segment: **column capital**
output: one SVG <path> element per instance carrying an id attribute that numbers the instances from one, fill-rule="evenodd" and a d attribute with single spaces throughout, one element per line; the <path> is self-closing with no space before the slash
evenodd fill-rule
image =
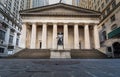
<path id="1" fill-rule="evenodd" d="M 99 26 L 95 24 L 94 27 L 98 27 Z"/>
<path id="2" fill-rule="evenodd" d="M 79 25 L 79 23 L 74 23 L 74 25 Z"/>
<path id="3" fill-rule="evenodd" d="M 22 26 L 24 23 L 25 25 L 29 22 L 22 22 Z"/>
<path id="4" fill-rule="evenodd" d="M 89 24 L 84 24 L 85 26 L 89 26 Z"/>
<path id="5" fill-rule="evenodd" d="M 68 23 L 63 23 L 64 25 L 68 25 Z"/>
<path id="6" fill-rule="evenodd" d="M 66 23 L 64 23 L 64 26 L 68 26 L 68 24 Z"/>
<path id="7" fill-rule="evenodd" d="M 36 26 L 37 22 L 31 22 L 31 24 L 35 24 Z"/>
<path id="8" fill-rule="evenodd" d="M 53 25 L 57 25 L 57 23 L 52 23 Z"/>
<path id="9" fill-rule="evenodd" d="M 42 23 L 43 26 L 47 26 L 47 23 Z"/>

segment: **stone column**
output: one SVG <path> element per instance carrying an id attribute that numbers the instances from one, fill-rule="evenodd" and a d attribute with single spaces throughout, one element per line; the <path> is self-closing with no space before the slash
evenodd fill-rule
<path id="1" fill-rule="evenodd" d="M 74 27 L 74 49 L 79 49 L 79 31 L 78 24 L 75 24 Z"/>
<path id="2" fill-rule="evenodd" d="M 19 46 L 22 48 L 26 48 L 26 36 L 27 32 L 26 34 L 27 30 L 27 25 L 25 23 L 22 25 L 22 29 L 21 33 Z"/>
<path id="3" fill-rule="evenodd" d="M 85 49 L 90 49 L 90 39 L 89 30 L 89 26 L 87 25 L 85 25 L 84 30 L 84 35 L 85 45 Z"/>
<path id="4" fill-rule="evenodd" d="M 47 47 L 47 24 L 45 23 L 43 23 L 42 30 L 42 49 L 46 49 Z"/>
<path id="5" fill-rule="evenodd" d="M 32 27 L 31 38 L 30 48 L 33 49 L 37 48 L 36 47 L 36 27 L 37 27 L 36 23 L 32 23 Z"/>
<path id="6" fill-rule="evenodd" d="M 94 27 L 94 41 L 95 49 L 101 48 L 100 47 L 100 43 L 98 30 L 98 26 L 96 24 Z"/>
<path id="7" fill-rule="evenodd" d="M 16 46 L 17 34 L 17 32 L 14 32 L 13 44 L 15 46 Z"/>
<path id="8" fill-rule="evenodd" d="M 64 42 L 64 49 L 68 49 L 69 48 L 68 45 L 68 25 L 66 24 L 64 24 L 64 40 L 63 38 Z"/>
<path id="9" fill-rule="evenodd" d="M 53 25 L 53 40 L 52 47 L 53 49 L 57 49 L 57 24 L 55 22 Z"/>
<path id="10" fill-rule="evenodd" d="M 10 28 L 8 26 L 7 31 L 5 37 L 5 41 L 7 45 L 9 44 L 9 40 L 10 34 Z"/>

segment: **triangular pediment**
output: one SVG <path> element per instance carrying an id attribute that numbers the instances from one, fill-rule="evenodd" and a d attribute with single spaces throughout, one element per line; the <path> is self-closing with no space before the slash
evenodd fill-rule
<path id="1" fill-rule="evenodd" d="M 84 15 L 89 16 L 87 15 L 92 16 L 97 16 L 95 15 L 99 16 L 101 14 L 98 12 L 94 11 L 82 8 L 71 5 L 64 4 L 62 3 L 57 3 L 59 4 L 55 4 L 41 7 L 34 8 L 21 11 L 20 12 L 21 15 L 52 15 L 56 16 L 54 15 L 58 16 L 56 15 L 63 16 L 61 15 L 68 16 L 66 15 L 73 16 L 86 16 Z"/>

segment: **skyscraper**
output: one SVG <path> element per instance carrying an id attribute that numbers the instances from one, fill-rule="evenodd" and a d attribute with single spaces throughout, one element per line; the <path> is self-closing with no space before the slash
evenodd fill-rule
<path id="1" fill-rule="evenodd" d="M 23 5 L 25 5 L 25 9 L 33 8 L 37 7 L 44 6 L 49 4 L 49 0 L 25 0 L 25 4 Z"/>
<path id="2" fill-rule="evenodd" d="M 80 0 L 72 0 L 72 4 L 76 6 L 79 6 L 80 4 Z"/>
<path id="3" fill-rule="evenodd" d="M 23 10 L 24 6 L 24 0 L 3 0 L 1 1 L 2 3 L 6 8 L 7 9 L 16 17 L 17 17 L 18 20 L 19 18 L 19 10 Z"/>

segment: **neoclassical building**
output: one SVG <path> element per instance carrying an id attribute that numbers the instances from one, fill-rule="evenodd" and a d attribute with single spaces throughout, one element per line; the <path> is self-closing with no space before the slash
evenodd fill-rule
<path id="1" fill-rule="evenodd" d="M 29 9 L 21 11 L 20 12 L 22 19 L 23 22 L 22 29 L 20 44 L 20 45 L 22 48 L 39 49 L 56 49 L 54 50 L 61 49 L 65 50 L 74 49 L 95 49 L 100 48 L 100 46 L 98 30 L 99 19 L 100 13 L 98 12 L 82 8 L 75 6 L 65 4 L 61 3 L 57 3 L 59 4 L 55 4 L 41 7 Z"/>

